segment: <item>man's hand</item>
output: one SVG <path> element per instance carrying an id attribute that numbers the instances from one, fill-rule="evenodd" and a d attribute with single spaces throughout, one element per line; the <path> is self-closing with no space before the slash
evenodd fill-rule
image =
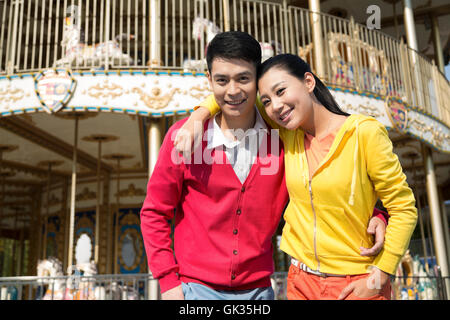
<path id="1" fill-rule="evenodd" d="M 185 159 L 188 159 L 197 146 L 199 146 L 202 140 L 203 132 L 203 124 L 210 116 L 209 110 L 203 107 L 200 107 L 191 114 L 189 118 L 178 131 L 174 140 L 174 146 L 176 150 L 182 154 Z"/>
<path id="2" fill-rule="evenodd" d="M 374 266 L 371 272 L 368 277 L 352 282 L 343 289 L 337 300 L 342 300 L 349 296 L 352 292 L 357 298 L 368 298 L 380 294 L 383 288 L 389 280 L 389 274 L 386 273 L 375 267 Z"/>
<path id="3" fill-rule="evenodd" d="M 369 223 L 367 230 L 368 233 L 375 236 L 375 242 L 373 246 L 369 248 L 360 247 L 361 252 L 361 256 L 376 256 L 381 250 L 384 244 L 384 239 L 386 231 L 386 225 L 382 219 L 376 217 L 372 217 Z"/>
<path id="4" fill-rule="evenodd" d="M 182 289 L 182 285 L 180 285 L 178 286 L 173 288 L 163 293 L 162 294 L 162 300 L 184 300 L 184 295 Z"/>

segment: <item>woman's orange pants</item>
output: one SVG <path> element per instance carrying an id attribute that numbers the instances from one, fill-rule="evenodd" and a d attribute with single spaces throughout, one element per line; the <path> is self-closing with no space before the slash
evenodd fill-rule
<path id="1" fill-rule="evenodd" d="M 288 275 L 287 284 L 287 296 L 288 300 L 333 300 L 337 299 L 344 288 L 352 282 L 360 279 L 367 278 L 369 274 L 355 275 L 349 275 L 345 277 L 322 277 L 308 273 L 291 264 Z M 366 298 L 361 298 L 357 296 L 352 292 L 344 300 L 391 300 L 391 287 L 389 281 L 382 289 L 379 294 Z"/>

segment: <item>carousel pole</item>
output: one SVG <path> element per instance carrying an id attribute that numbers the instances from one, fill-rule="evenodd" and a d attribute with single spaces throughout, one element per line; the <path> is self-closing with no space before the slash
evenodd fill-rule
<path id="1" fill-rule="evenodd" d="M 95 236 L 94 259 L 95 263 L 98 267 L 99 261 L 99 253 L 100 231 L 100 200 L 101 202 L 100 194 L 101 190 L 100 183 L 101 161 L 101 152 L 102 140 L 98 140 L 98 150 L 97 173 L 97 184 L 96 205 L 96 209 L 95 232 Z"/>
<path id="2" fill-rule="evenodd" d="M 445 244 L 445 240 L 442 223 L 438 193 L 435 172 L 430 148 L 422 144 L 422 150 L 426 179 L 426 185 L 430 216 L 430 222 L 433 233 L 433 241 L 435 249 L 436 262 L 440 266 L 442 275 L 446 284 L 446 289 L 447 297 L 450 297 L 450 283 L 447 252 Z"/>
<path id="3" fill-rule="evenodd" d="M 94 142 L 98 143 L 97 170 L 97 186 L 96 203 L 95 236 L 94 259 L 97 266 L 99 265 L 100 237 L 100 224 L 101 196 L 100 198 L 101 190 L 101 183 L 100 179 L 101 173 L 101 165 L 102 143 L 103 143 L 119 139 L 115 136 L 99 134 L 94 134 L 83 138 L 84 141 Z"/>
<path id="4" fill-rule="evenodd" d="M 230 31 L 230 8 L 229 1 L 227 0 L 223 0 L 223 5 L 224 23 L 224 31 Z"/>
<path id="5" fill-rule="evenodd" d="M 41 205 L 41 187 L 37 187 L 32 189 L 32 199 L 33 203 L 31 207 L 31 211 L 30 216 L 31 218 L 29 230 L 29 236 L 30 244 L 29 249 L 27 275 L 34 275 L 34 271 L 36 267 L 36 263 L 39 258 L 39 244 L 40 234 L 39 225 Z"/>
<path id="6" fill-rule="evenodd" d="M 35 195 L 35 213 L 36 215 L 34 221 L 35 222 L 34 227 L 35 230 L 34 235 L 35 244 L 34 245 L 35 251 L 33 255 L 33 266 L 36 267 L 38 262 L 40 258 L 41 250 L 41 245 L 42 235 L 41 237 L 42 229 L 41 225 L 42 207 L 42 186 L 39 186 Z"/>
<path id="7" fill-rule="evenodd" d="M 48 224 L 50 204 L 50 192 L 51 178 L 52 168 L 59 165 L 63 163 L 62 161 L 56 160 L 49 160 L 45 161 L 41 161 L 38 165 L 39 166 L 47 166 L 47 180 L 46 201 L 46 212 L 44 222 L 43 243 L 43 252 L 42 259 L 46 259 L 47 257 L 47 238 Z"/>
<path id="8" fill-rule="evenodd" d="M 115 234 L 114 243 L 114 273 L 117 274 L 118 272 L 118 245 L 119 229 L 118 225 L 119 221 L 120 207 L 120 158 L 118 158 L 117 161 L 117 168 L 118 172 L 117 179 L 117 187 L 116 198 L 117 208 L 115 218 L 115 225 L 114 236 Z"/>
<path id="9" fill-rule="evenodd" d="M 157 161 L 158 156 L 162 141 L 161 124 L 160 119 L 156 118 L 149 118 L 150 125 L 149 132 L 149 140 L 148 138 L 149 144 L 149 178 L 150 178 Z"/>
<path id="10" fill-rule="evenodd" d="M 441 205 L 441 211 L 443 224 L 443 228 L 445 241 L 447 252 L 447 258 L 450 259 L 450 238 L 448 221 L 447 212 L 444 195 L 441 187 L 440 189 L 439 187 L 438 192 L 439 196 Z"/>
<path id="11" fill-rule="evenodd" d="M 72 168 L 71 194 L 70 211 L 69 234 L 69 240 L 68 263 L 68 269 L 73 265 L 73 255 L 74 233 L 75 211 L 76 185 L 76 175 L 77 153 L 78 127 L 79 118 L 76 115 L 75 118 L 74 141 L 73 157 Z"/>
<path id="12" fill-rule="evenodd" d="M 322 29 L 320 11 L 320 0 L 308 0 L 308 6 L 309 4 L 311 27 L 314 47 L 313 51 L 315 64 L 314 66 L 315 72 L 319 78 L 325 76 L 324 52 L 323 48 Z"/>
<path id="13" fill-rule="evenodd" d="M 418 179 L 416 175 L 415 160 L 419 158 L 419 154 L 415 152 L 408 152 L 402 156 L 412 161 L 413 177 L 413 183 L 411 186 L 417 200 L 418 209 L 419 223 L 420 230 L 421 234 L 421 238 L 422 246 L 424 254 L 425 266 L 427 273 L 429 272 L 428 255 L 428 251 L 427 249 L 425 235 L 423 219 L 423 215 L 420 197 L 417 186 L 418 182 Z"/>
<path id="14" fill-rule="evenodd" d="M 48 222 L 49 217 L 50 201 L 50 194 L 51 174 L 52 165 L 49 161 L 48 166 L 48 176 L 46 198 L 46 212 L 44 222 L 44 232 L 43 237 L 44 235 L 43 242 L 43 254 L 42 258 L 45 259 L 47 258 L 47 242 Z"/>
<path id="15" fill-rule="evenodd" d="M 119 264 L 118 263 L 118 250 L 119 230 L 120 232 L 119 226 L 120 204 L 120 166 L 121 160 L 130 159 L 134 156 L 123 154 L 111 154 L 103 156 L 106 159 L 113 160 L 117 160 L 117 179 L 116 202 L 116 212 L 114 218 L 114 241 L 113 252 L 114 250 L 113 257 L 114 255 L 113 267 L 114 273 L 117 274 L 119 270 L 118 269 Z"/>
<path id="16" fill-rule="evenodd" d="M 17 268 L 16 249 L 16 242 L 17 242 L 16 238 L 14 238 L 12 252 L 12 258 L 10 268 L 10 273 L 12 276 L 16 276 L 17 274 Z M 13 228 L 15 232 L 17 228 L 18 215 L 20 210 L 24 210 L 20 207 L 14 207 L 13 209 L 15 212 L 14 224 Z"/>
<path id="17" fill-rule="evenodd" d="M 24 239 L 25 221 L 23 216 L 22 218 L 22 228 L 20 229 L 19 246 L 19 250 L 17 266 L 17 275 L 22 275 L 23 263 L 22 263 L 24 256 Z"/>
<path id="18" fill-rule="evenodd" d="M 149 118 L 150 126 L 148 133 L 148 142 L 149 146 L 148 147 L 149 152 L 148 157 L 149 164 L 148 165 L 148 176 L 150 180 L 150 178 L 157 161 L 159 150 L 161 146 L 162 140 L 161 127 L 157 119 Z M 148 294 L 151 300 L 157 300 L 159 295 L 158 282 L 154 280 L 149 282 L 148 289 Z"/>
<path id="19" fill-rule="evenodd" d="M 74 120 L 74 137 L 73 158 L 72 163 L 71 186 L 70 205 L 69 228 L 68 244 L 67 263 L 67 268 L 71 268 L 73 264 L 73 259 L 75 218 L 76 193 L 77 173 L 77 168 L 78 138 L 78 133 L 79 121 L 91 117 L 97 116 L 97 113 L 92 113 L 88 112 L 78 113 L 73 111 L 71 112 L 64 112 L 56 113 L 55 116 L 65 119 L 70 120 Z"/>

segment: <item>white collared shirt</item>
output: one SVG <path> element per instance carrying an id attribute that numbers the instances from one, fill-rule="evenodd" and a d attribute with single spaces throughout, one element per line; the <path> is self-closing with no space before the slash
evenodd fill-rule
<path id="1" fill-rule="evenodd" d="M 254 127 L 244 131 L 235 130 L 235 136 L 242 137 L 240 140 L 231 140 L 227 138 L 217 123 L 216 118 L 217 115 L 210 119 L 208 124 L 207 147 L 209 149 L 213 149 L 222 146 L 227 157 L 236 175 L 243 185 L 247 177 L 255 160 L 260 146 L 263 139 L 261 137 L 266 136 L 260 134 L 261 130 L 267 130 L 267 127 L 257 108 L 255 107 L 256 119 Z"/>

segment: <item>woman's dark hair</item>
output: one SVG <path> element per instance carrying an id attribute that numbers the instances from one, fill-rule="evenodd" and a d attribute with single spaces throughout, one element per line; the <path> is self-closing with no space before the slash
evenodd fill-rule
<path id="1" fill-rule="evenodd" d="M 270 69 L 275 67 L 287 72 L 300 80 L 304 80 L 304 76 L 306 72 L 313 74 L 316 84 L 313 93 L 318 100 L 326 109 L 335 114 L 349 116 L 349 114 L 341 110 L 328 88 L 324 84 L 311 70 L 309 64 L 299 57 L 291 54 L 281 54 L 270 58 L 260 65 L 258 69 L 258 80 Z"/>
<path id="2" fill-rule="evenodd" d="M 211 73 L 212 63 L 215 58 L 234 59 L 241 59 L 251 63 L 255 66 L 255 70 L 259 67 L 261 60 L 261 48 L 259 42 L 247 33 L 238 31 L 230 31 L 217 34 L 208 45 L 206 55 L 208 69 Z"/>

